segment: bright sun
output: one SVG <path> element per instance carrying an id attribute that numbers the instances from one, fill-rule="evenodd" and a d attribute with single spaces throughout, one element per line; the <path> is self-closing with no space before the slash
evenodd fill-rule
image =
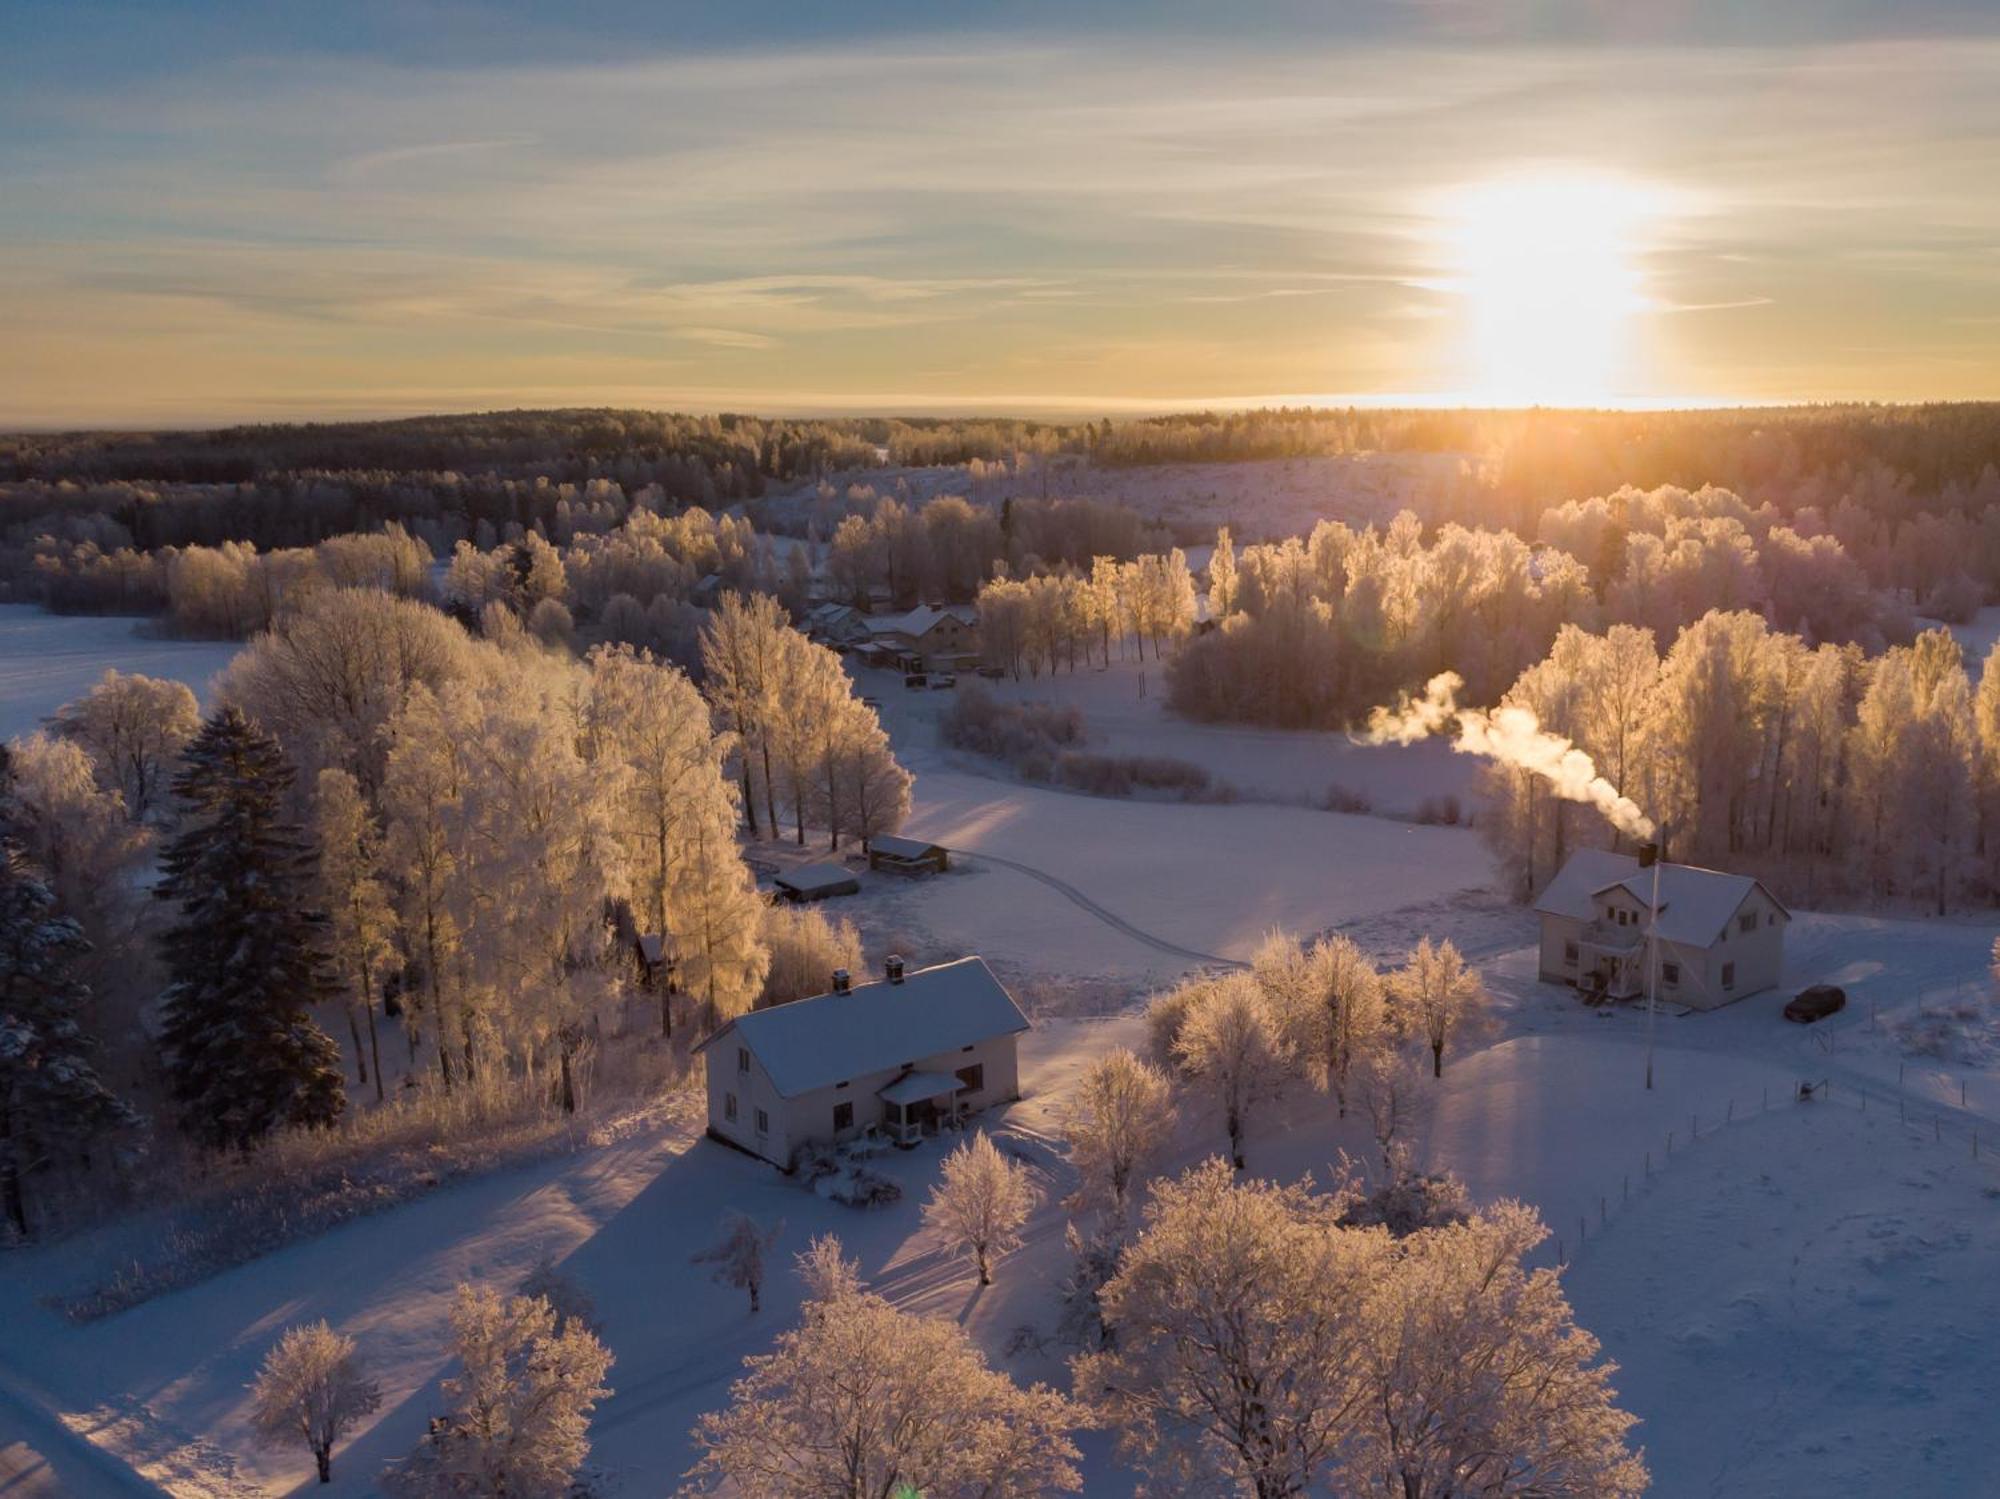
<path id="1" fill-rule="evenodd" d="M 1633 318 L 1648 306 L 1637 264 L 1645 229 L 1662 212 L 1661 194 L 1620 178 L 1578 174 L 1499 178 L 1468 189 L 1449 203 L 1444 227 L 1454 265 L 1453 286 L 1465 295 L 1475 400 L 1498 405 L 1603 405 L 1621 394 L 1628 378 Z"/>

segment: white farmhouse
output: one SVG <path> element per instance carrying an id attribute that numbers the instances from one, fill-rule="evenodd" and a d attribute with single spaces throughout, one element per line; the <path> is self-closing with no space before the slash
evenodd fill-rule
<path id="1" fill-rule="evenodd" d="M 1755 878 L 1664 862 L 1659 866 L 1658 999 L 1697 1010 L 1715 1008 L 1775 987 L 1782 975 L 1784 932 L 1791 915 Z M 1634 856 L 1595 849 L 1576 852 L 1544 890 L 1534 906 L 1541 923 L 1539 975 L 1617 998 L 1637 998 L 1646 994 L 1650 953 L 1648 938 L 1654 871 Z"/>
<path id="2" fill-rule="evenodd" d="M 891 958 L 883 981 L 852 987 L 843 969 L 827 994 L 737 1016 L 696 1048 L 705 1054 L 710 1134 L 789 1170 L 802 1145 L 848 1140 L 873 1127 L 898 1143 L 913 1144 L 940 1121 L 1019 1097 L 1017 1039 L 1030 1023 L 981 958 L 971 957 L 905 974 L 901 959 Z"/>

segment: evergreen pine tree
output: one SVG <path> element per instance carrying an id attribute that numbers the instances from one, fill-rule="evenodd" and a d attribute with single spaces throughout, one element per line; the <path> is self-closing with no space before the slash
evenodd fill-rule
<path id="1" fill-rule="evenodd" d="M 91 1064 L 96 1042 L 78 1023 L 89 997 L 71 967 L 89 949 L 75 920 L 58 915 L 52 889 L 0 825 L 0 1205 L 15 1233 L 25 1238 L 31 1231 L 27 1189 L 31 1178 L 81 1167 L 106 1137 L 137 1124 L 132 1112 L 107 1089 Z M 6 802 L 6 749 L 0 746 L 0 809 Z"/>
<path id="2" fill-rule="evenodd" d="M 311 843 L 282 810 L 294 774 L 274 740 L 232 707 L 212 716 L 189 746 L 173 787 L 179 810 L 177 830 L 163 857 L 158 896 L 178 905 L 179 915 L 162 940 L 171 980 L 162 1002 L 168 1079 L 186 1131 L 209 1146 L 248 1148 L 279 1124 L 330 1124 L 345 1104 L 338 1048 L 309 1015 L 312 1005 L 336 996 L 324 953 L 326 918 L 314 907 L 315 861 Z"/>

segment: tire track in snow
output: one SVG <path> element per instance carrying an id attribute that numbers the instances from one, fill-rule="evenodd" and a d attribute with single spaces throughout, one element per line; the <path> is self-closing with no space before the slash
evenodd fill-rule
<path id="1" fill-rule="evenodd" d="M 1249 965 L 1241 961 L 1180 946 L 1146 932 L 1108 910 L 1074 886 L 1038 868 L 971 847 L 950 847 L 949 852 L 980 859 L 1034 879 L 1054 890 L 1075 905 L 1105 924 L 1144 945 L 1166 954 L 1193 962 L 1236 969 L 1247 969 Z"/>

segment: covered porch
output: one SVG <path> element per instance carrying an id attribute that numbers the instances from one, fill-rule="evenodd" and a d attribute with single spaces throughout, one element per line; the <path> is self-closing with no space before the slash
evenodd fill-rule
<path id="1" fill-rule="evenodd" d="M 1594 923 L 1585 929 L 1579 942 L 1578 988 L 1616 1000 L 1639 998 L 1644 993 L 1646 981 L 1646 945 L 1643 935 L 1637 929 Z"/>
<path id="2" fill-rule="evenodd" d="M 910 1072 L 880 1090 L 877 1095 L 884 1107 L 883 1128 L 889 1139 L 899 1146 L 915 1146 L 926 1134 L 935 1134 L 940 1125 L 957 1123 L 959 1118 L 958 1094 L 962 1086 L 959 1078 L 951 1074 L 928 1072 Z"/>

